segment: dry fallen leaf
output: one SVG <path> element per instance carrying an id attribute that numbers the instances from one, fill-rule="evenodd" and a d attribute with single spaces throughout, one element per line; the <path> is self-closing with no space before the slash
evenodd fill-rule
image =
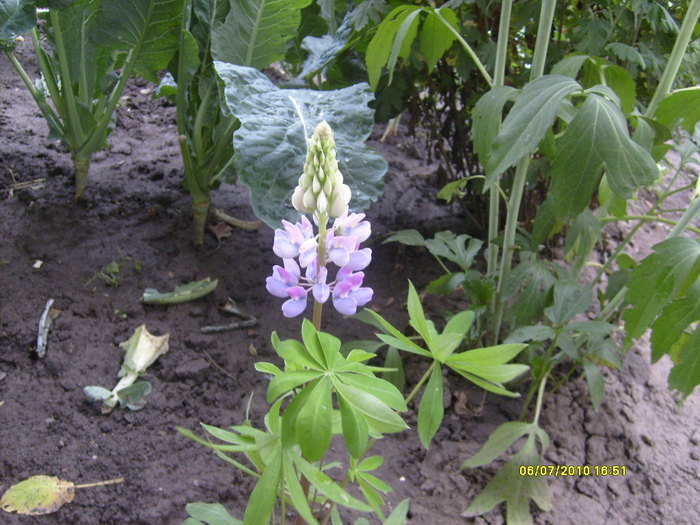
<path id="1" fill-rule="evenodd" d="M 210 231 L 216 236 L 218 242 L 220 243 L 222 239 L 229 238 L 232 234 L 232 228 L 224 222 L 220 222 L 216 224 L 209 227 Z"/>
<path id="2" fill-rule="evenodd" d="M 25 515 L 37 515 L 48 514 L 56 511 L 63 505 L 72 501 L 75 495 L 75 486 L 72 482 L 60 480 L 59 478 L 42 475 L 36 475 L 9 488 L 0 500 L 0 507 L 7 512 L 14 512 Z"/>

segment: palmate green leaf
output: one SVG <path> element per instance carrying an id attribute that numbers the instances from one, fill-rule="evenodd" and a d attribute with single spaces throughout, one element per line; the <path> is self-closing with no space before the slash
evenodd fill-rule
<path id="1" fill-rule="evenodd" d="M 36 14 L 36 9 L 32 2 L 25 0 L 0 0 L 0 42 L 7 40 L 11 40 L 28 32 L 37 24 Z"/>
<path id="2" fill-rule="evenodd" d="M 278 447 L 271 455 L 263 473 L 252 492 L 249 499 L 244 516 L 244 525 L 259 525 L 267 522 L 271 515 L 276 504 L 279 484 L 282 476 L 282 450 Z"/>
<path id="3" fill-rule="evenodd" d="M 369 427 L 381 433 L 393 433 L 402 431 L 409 428 L 399 415 L 395 412 L 386 404 L 378 398 L 370 394 L 352 386 L 337 381 L 333 381 L 338 396 L 343 398 L 347 402 L 364 417 Z"/>
<path id="4" fill-rule="evenodd" d="M 600 408 L 605 395 L 605 383 L 604 378 L 599 368 L 595 364 L 588 360 L 584 360 L 583 366 L 589 390 L 591 403 L 596 411 Z"/>
<path id="5" fill-rule="evenodd" d="M 216 70 L 224 82 L 226 102 L 229 109 L 241 122 L 241 127 L 233 134 L 236 157 L 235 166 L 240 178 L 251 188 L 251 202 L 256 215 L 272 227 L 276 227 L 282 218 L 296 220 L 299 214 L 291 208 L 291 194 L 297 183 L 306 158 L 306 142 L 317 123 L 325 119 L 333 129 L 340 171 L 352 192 L 352 204 L 355 209 L 364 209 L 382 193 L 382 179 L 387 169 L 387 161 L 364 145 L 374 125 L 373 110 L 367 106 L 374 97 L 365 83 L 334 91 L 288 90 L 277 88 L 260 71 L 215 61 Z"/>
<path id="6" fill-rule="evenodd" d="M 324 372 L 312 370 L 301 370 L 299 371 L 286 371 L 274 377 L 268 386 L 267 397 L 267 402 L 272 402 L 282 395 L 299 386 L 314 380 L 323 375 Z"/>
<path id="7" fill-rule="evenodd" d="M 652 347 L 652 362 L 656 361 L 669 351 L 680 339 L 686 328 L 695 322 L 700 321 L 700 282 L 688 288 L 687 294 L 673 300 L 662 312 L 652 325 L 651 343 Z"/>
<path id="8" fill-rule="evenodd" d="M 507 422 L 500 425 L 489 437 L 487 441 L 477 453 L 463 463 L 462 468 L 473 468 L 483 466 L 489 464 L 502 454 L 509 448 L 519 439 L 532 431 L 532 424 L 524 422 Z"/>
<path id="9" fill-rule="evenodd" d="M 391 383 L 383 379 L 373 376 L 343 373 L 337 375 L 338 379 L 344 383 L 362 390 L 376 397 L 393 409 L 400 412 L 408 410 L 403 396 L 399 390 Z"/>
<path id="10" fill-rule="evenodd" d="M 405 499 L 398 505 L 395 508 L 392 512 L 384 522 L 384 525 L 406 525 L 410 503 L 410 499 Z"/>
<path id="11" fill-rule="evenodd" d="M 305 457 L 311 461 L 317 461 L 324 456 L 330 445 L 332 433 L 332 409 L 331 384 L 329 377 L 323 377 L 314 385 L 308 385 L 311 391 L 299 411 L 296 418 L 296 438 Z"/>
<path id="12" fill-rule="evenodd" d="M 560 103 L 568 96 L 581 90 L 581 86 L 574 80 L 568 77 L 559 75 L 546 75 L 527 84 L 516 100 L 515 104 L 504 121 L 500 131 L 492 145 L 486 170 L 487 174 L 485 189 L 489 188 L 503 172 L 522 158 L 534 152 L 546 133 L 554 123 Z"/>
<path id="13" fill-rule="evenodd" d="M 519 327 L 511 332 L 504 341 L 504 343 L 519 343 L 527 341 L 545 341 L 549 339 L 553 339 L 556 335 L 554 329 L 545 325 L 535 325 L 533 326 Z"/>
<path id="14" fill-rule="evenodd" d="M 696 327 L 691 337 L 687 339 L 680 351 L 677 362 L 669 375 L 669 387 L 679 391 L 687 398 L 700 383 L 700 328 Z"/>
<path id="15" fill-rule="evenodd" d="M 360 31 L 371 22 L 378 24 L 381 20 L 387 9 L 386 0 L 362 0 L 352 11 L 349 15 L 349 19 L 356 31 Z"/>
<path id="16" fill-rule="evenodd" d="M 340 411 L 343 436 L 348 450 L 353 458 L 360 458 L 364 453 L 367 445 L 369 432 L 368 425 L 360 413 L 355 410 L 351 404 L 346 401 L 342 396 L 338 396 L 338 403 Z"/>
<path id="17" fill-rule="evenodd" d="M 167 66 L 177 48 L 182 6 L 182 0 L 102 0 L 99 19 L 95 31 L 95 41 L 114 50 L 129 51 L 138 55 L 133 71 L 142 77 L 158 83 L 156 73 Z"/>
<path id="18" fill-rule="evenodd" d="M 283 358 L 288 365 L 293 364 L 311 369 L 320 371 L 325 370 L 325 366 L 314 357 L 302 343 L 293 339 L 281 341 L 276 332 L 272 332 L 271 338 L 273 346 L 278 355 Z"/>
<path id="19" fill-rule="evenodd" d="M 507 102 L 514 100 L 518 94 L 518 90 L 509 86 L 496 86 L 484 94 L 474 106 L 473 115 L 473 138 L 474 150 L 477 154 L 482 165 L 486 166 L 489 162 L 490 149 L 501 128 L 503 109 Z"/>
<path id="20" fill-rule="evenodd" d="M 408 285 L 409 286 L 407 303 L 407 307 L 411 324 L 418 333 L 428 345 L 430 348 L 431 338 L 431 333 L 417 292 L 410 279 Z"/>
<path id="21" fill-rule="evenodd" d="M 535 431 L 529 435 L 523 448 L 509 460 L 462 514 L 465 517 L 471 517 L 486 513 L 502 502 L 506 502 L 506 509 L 507 523 L 515 525 L 528 525 L 532 523 L 528 501 L 533 500 L 543 511 L 551 510 L 551 495 L 545 477 L 523 476 L 518 472 L 521 465 L 536 465 L 540 460 L 535 441 Z"/>
<path id="22" fill-rule="evenodd" d="M 440 426 L 444 415 L 443 392 L 443 380 L 440 366 L 435 362 L 429 379 L 424 389 L 418 412 L 418 432 L 421 443 L 427 449 Z"/>
<path id="23" fill-rule="evenodd" d="M 423 56 L 427 66 L 427 73 L 430 74 L 433 70 L 437 62 L 452 45 L 456 38 L 453 33 L 446 28 L 443 23 L 432 10 L 426 10 L 427 16 L 422 26 L 419 47 L 420 51 Z M 458 31 L 459 25 L 459 21 L 457 16 L 453 10 L 445 7 L 438 10 L 442 16 L 452 28 Z"/>
<path id="24" fill-rule="evenodd" d="M 545 309 L 545 314 L 552 322 L 556 326 L 563 327 L 577 315 L 585 312 L 591 304 L 593 299 L 591 286 L 582 286 L 576 282 L 570 281 L 557 281 L 554 286 L 554 301 L 553 305 Z"/>
<path id="25" fill-rule="evenodd" d="M 294 467 L 292 454 L 287 453 L 283 455 L 283 464 L 285 487 L 290 496 L 292 504 L 299 514 L 308 525 L 318 525 L 318 522 L 314 516 L 309 504 L 307 495 L 304 491 L 302 487 Z"/>
<path id="26" fill-rule="evenodd" d="M 357 510 L 367 512 L 371 512 L 372 508 L 363 502 L 353 497 L 328 476 L 300 456 L 293 456 L 294 462 L 297 468 L 318 491 L 332 501 L 344 506 Z"/>
<path id="27" fill-rule="evenodd" d="M 695 127 L 700 118 L 700 87 L 696 86 L 690 88 L 678 90 L 674 92 L 664 99 L 659 105 L 653 117 L 666 127 L 671 128 L 677 123 L 680 123 L 690 134 L 694 133 Z"/>
<path id="28" fill-rule="evenodd" d="M 627 299 L 632 306 L 623 316 L 629 340 L 641 337 L 664 307 L 676 297 L 683 296 L 690 287 L 694 286 L 700 276 L 700 242 L 689 238 L 675 237 L 654 245 L 652 254 L 644 259 L 632 272 L 632 276 L 628 284 Z"/>
<path id="29" fill-rule="evenodd" d="M 551 290 L 556 280 L 551 264 L 535 257 L 528 259 L 521 258 L 522 262 L 510 272 L 504 284 L 503 294 L 506 299 L 519 292 L 517 299 L 507 313 L 507 318 L 513 327 L 533 324 L 540 320 L 543 312 L 549 300 Z"/>
<path id="30" fill-rule="evenodd" d="M 225 21 L 214 25 L 212 29 L 212 53 L 215 60 L 262 69 L 285 56 L 288 41 L 294 37 L 301 18 L 301 9 L 310 4 L 312 0 L 230 0 L 230 9 Z"/>
<path id="31" fill-rule="evenodd" d="M 183 525 L 200 525 L 203 523 L 207 525 L 243 525 L 242 521 L 235 518 L 230 515 L 224 506 L 218 503 L 210 503 L 197 502 L 187 504 L 185 508 L 190 517 Z"/>

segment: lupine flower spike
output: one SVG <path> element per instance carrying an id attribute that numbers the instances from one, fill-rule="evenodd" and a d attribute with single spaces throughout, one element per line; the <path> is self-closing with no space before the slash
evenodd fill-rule
<path id="1" fill-rule="evenodd" d="M 373 292 L 371 288 L 362 286 L 364 271 L 371 261 L 371 248 L 360 248 L 360 244 L 368 238 L 372 227 L 363 214 L 349 213 L 348 208 L 351 192 L 338 168 L 332 130 L 325 120 L 317 126 L 309 143 L 304 171 L 294 192 L 292 202 L 295 208 L 303 214 L 312 214 L 320 232 L 315 234 L 313 225 L 305 215 L 295 224 L 282 220 L 283 229 L 276 229 L 273 248 L 274 253 L 283 259 L 283 266 L 275 265 L 272 276 L 267 278 L 267 290 L 275 296 L 287 299 L 281 308 L 285 317 L 294 317 L 304 312 L 307 305 L 307 296 L 310 289 L 316 303 L 324 304 L 330 298 L 336 310 L 345 315 L 351 315 L 371 300 Z M 333 281 L 328 281 L 330 263 L 339 267 Z M 328 217 L 336 219 L 331 228 L 327 228 Z"/>

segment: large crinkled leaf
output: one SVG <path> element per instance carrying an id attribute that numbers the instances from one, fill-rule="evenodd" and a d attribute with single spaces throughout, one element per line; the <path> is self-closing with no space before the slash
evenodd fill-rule
<path id="1" fill-rule="evenodd" d="M 277 87 L 256 69 L 215 61 L 215 68 L 225 84 L 225 97 L 229 110 L 241 121 L 241 127 L 234 133 L 235 167 L 240 178 L 250 187 L 252 206 L 257 216 L 273 228 L 283 219 L 296 220 L 299 214 L 291 207 L 291 194 L 302 172 L 306 156 L 306 142 L 317 123 L 325 119 L 334 131 L 339 168 L 352 191 L 351 209 L 363 210 L 381 195 L 383 187 L 381 180 L 387 169 L 387 161 L 366 146 L 365 141 L 373 128 L 373 110 L 367 106 L 373 98 L 368 85 L 363 83 L 336 91 L 284 90 Z"/>
<path id="2" fill-rule="evenodd" d="M 182 5 L 181 0 L 102 0 L 100 16 L 95 33 L 95 40 L 101 44 L 116 50 L 125 51 L 130 50 L 139 55 L 133 70 L 139 75 L 154 82 L 159 82 L 156 73 L 167 66 L 177 47 Z"/>
<path id="3" fill-rule="evenodd" d="M 527 84 L 523 89 L 505 120 L 489 154 L 489 160 L 486 167 L 487 175 L 487 182 L 486 187 L 490 187 L 499 175 L 522 158 L 534 152 L 539 144 L 553 124 L 560 104 L 565 98 L 573 93 L 581 90 L 581 86 L 573 79 L 562 75 L 546 75 Z"/>
<path id="4" fill-rule="evenodd" d="M 695 128 L 696 123 L 700 120 L 700 86 L 689 88 L 676 91 L 663 100 L 659 105 L 654 116 L 661 123 L 670 128 L 678 121 L 688 132 L 693 133 Z"/>
<path id="5" fill-rule="evenodd" d="M 0 42 L 6 40 L 11 40 L 21 35 L 30 31 L 36 24 L 36 10 L 33 4 L 24 0 L 0 0 Z"/>
<path id="6" fill-rule="evenodd" d="M 320 37 L 308 36 L 303 39 L 301 47 L 308 52 L 307 57 L 302 66 L 302 71 L 299 73 L 298 78 L 305 78 L 317 72 L 334 60 L 337 56 L 345 47 L 349 39 L 352 27 L 348 16 L 341 25 L 335 35 L 324 35 Z"/>
<path id="7" fill-rule="evenodd" d="M 230 0 L 230 10 L 224 22 L 215 25 L 212 29 L 212 54 L 216 60 L 262 69 L 274 62 L 283 58 L 286 52 L 287 43 L 295 34 L 301 19 L 301 9 L 310 4 L 312 0 Z"/>

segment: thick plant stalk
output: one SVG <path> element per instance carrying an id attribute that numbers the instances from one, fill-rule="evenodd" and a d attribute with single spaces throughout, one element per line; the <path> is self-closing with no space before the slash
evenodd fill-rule
<path id="1" fill-rule="evenodd" d="M 88 179 L 90 164 L 90 157 L 85 157 L 78 154 L 71 154 L 74 169 L 75 185 L 75 200 L 79 200 L 83 198 L 86 190 Z"/>
<path id="2" fill-rule="evenodd" d="M 509 207 L 506 221 L 497 293 L 497 303 L 494 330 L 494 341 L 498 341 L 503 317 L 504 304 L 502 298 L 502 292 L 505 281 L 509 273 L 512 262 L 517 222 L 529 166 L 529 155 L 521 159 L 517 165 L 509 202 Z M 543 76 L 549 40 L 556 6 L 556 0 L 543 0 L 541 8 L 538 31 L 530 77 L 530 81 Z"/>
<path id="3" fill-rule="evenodd" d="M 692 0 L 685 17 L 666 67 L 664 71 L 650 103 L 645 113 L 645 117 L 652 117 L 656 111 L 660 102 L 668 95 L 678 72 L 684 55 L 687 49 L 695 27 L 700 17 L 700 0 Z"/>
<path id="4" fill-rule="evenodd" d="M 193 239 L 195 244 L 199 245 L 203 244 L 206 223 L 210 205 L 210 196 L 209 192 L 205 192 L 191 191 L 192 197 L 192 209 L 194 228 Z"/>
<path id="5" fill-rule="evenodd" d="M 502 0 L 497 47 L 493 81 L 495 87 L 503 86 L 505 77 L 505 67 L 507 56 L 509 37 L 509 31 L 512 6 L 512 0 Z M 494 184 L 489 191 L 489 209 L 488 238 L 486 258 L 487 260 L 487 272 L 489 276 L 495 275 L 497 271 L 498 257 L 498 245 L 494 242 L 497 237 L 499 232 L 500 199 L 499 190 Z M 493 302 L 490 309 L 493 311 Z"/>

